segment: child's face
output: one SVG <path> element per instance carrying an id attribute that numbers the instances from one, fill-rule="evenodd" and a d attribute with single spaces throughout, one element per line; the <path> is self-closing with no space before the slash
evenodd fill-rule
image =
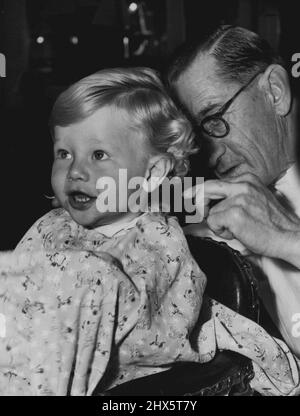
<path id="1" fill-rule="evenodd" d="M 60 203 L 70 214 L 76 222 L 87 228 L 94 228 L 118 220 L 122 217 L 132 218 L 137 215 L 129 212 L 121 213 L 100 213 L 96 206 L 96 199 L 101 191 L 96 189 L 97 179 L 104 177 L 111 177 L 115 180 L 118 200 L 119 185 L 119 169 L 127 169 L 127 177 L 128 181 L 134 176 L 145 177 L 147 171 L 149 150 L 147 149 L 146 142 L 141 133 L 131 128 L 129 114 L 124 110 L 118 109 L 112 106 L 106 106 L 99 109 L 92 115 L 80 122 L 64 127 L 56 126 L 54 132 L 55 137 L 54 146 L 54 162 L 52 170 L 52 185 L 54 192 Z M 128 190 L 128 196 L 134 191 Z"/>

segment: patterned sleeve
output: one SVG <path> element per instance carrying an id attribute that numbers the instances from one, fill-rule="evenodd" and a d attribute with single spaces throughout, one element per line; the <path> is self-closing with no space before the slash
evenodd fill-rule
<path id="1" fill-rule="evenodd" d="M 137 230 L 133 231 L 132 235 L 128 234 L 125 246 L 123 265 L 126 273 L 131 276 L 136 287 L 139 299 L 139 306 L 134 318 L 129 316 L 126 307 L 126 300 L 121 290 L 119 294 L 119 308 L 118 327 L 116 333 L 116 342 L 120 344 L 118 361 L 124 370 L 120 372 L 119 381 L 144 376 L 160 366 L 164 366 L 177 361 L 199 361 L 198 353 L 192 346 L 190 340 L 191 333 L 198 318 L 206 282 L 206 278 L 191 255 L 184 235 L 176 220 L 172 218 L 166 219 L 162 217 L 154 218 L 147 219 L 137 224 Z M 123 342 L 124 333 L 130 319 L 136 319 L 134 328 Z"/>

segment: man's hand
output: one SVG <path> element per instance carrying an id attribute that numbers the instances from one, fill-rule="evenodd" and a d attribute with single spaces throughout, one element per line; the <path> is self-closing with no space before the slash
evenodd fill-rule
<path id="1" fill-rule="evenodd" d="M 281 259 L 288 261 L 300 268 L 300 221 L 298 217 L 284 208 L 278 201 L 274 195 L 261 183 L 257 177 L 251 174 L 247 174 L 233 180 L 222 181 L 220 180 L 209 180 L 204 183 L 204 203 L 206 207 L 213 198 L 222 200 L 208 210 L 207 221 L 208 226 L 214 233 L 223 238 L 228 239 L 236 238 L 246 247 L 253 252 L 258 254 Z"/>

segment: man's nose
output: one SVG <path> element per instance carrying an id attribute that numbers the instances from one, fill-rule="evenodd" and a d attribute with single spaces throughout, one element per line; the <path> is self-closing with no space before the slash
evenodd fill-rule
<path id="1" fill-rule="evenodd" d="M 79 161 L 74 160 L 69 169 L 67 177 L 70 180 L 77 181 L 75 180 L 88 181 L 89 179 L 89 174 L 88 169 L 86 164 L 83 160 Z"/>
<path id="2" fill-rule="evenodd" d="M 208 164 L 210 168 L 215 168 L 222 157 L 225 153 L 226 152 L 226 148 L 225 144 L 220 141 L 213 140 L 209 140 L 207 144 L 208 156 L 209 154 Z"/>

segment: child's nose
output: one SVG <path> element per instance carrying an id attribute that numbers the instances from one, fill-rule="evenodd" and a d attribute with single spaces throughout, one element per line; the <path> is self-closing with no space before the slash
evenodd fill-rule
<path id="1" fill-rule="evenodd" d="M 70 167 L 67 178 L 70 180 L 77 180 L 88 181 L 89 177 L 88 169 L 87 168 L 83 162 L 74 162 Z"/>

